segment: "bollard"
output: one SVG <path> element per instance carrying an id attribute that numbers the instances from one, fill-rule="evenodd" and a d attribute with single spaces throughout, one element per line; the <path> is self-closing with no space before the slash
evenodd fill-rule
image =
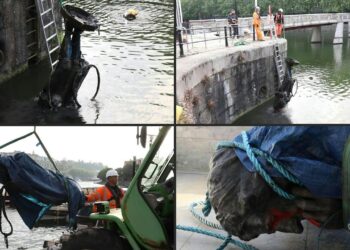
<path id="1" fill-rule="evenodd" d="M 180 57 L 184 57 L 183 42 L 182 37 L 181 30 L 177 30 L 178 34 L 178 38 L 180 51 Z"/>
<path id="2" fill-rule="evenodd" d="M 228 47 L 228 41 L 227 32 L 227 28 L 225 25 L 224 29 L 225 41 L 225 46 Z"/>

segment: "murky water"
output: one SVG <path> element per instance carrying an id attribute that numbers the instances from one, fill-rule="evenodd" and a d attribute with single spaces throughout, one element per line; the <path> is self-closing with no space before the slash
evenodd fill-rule
<path id="1" fill-rule="evenodd" d="M 335 25 L 332 26 L 322 27 L 322 32 L 323 40 L 322 44 L 310 44 L 312 29 L 305 29 L 293 31 L 288 31 L 286 37 L 288 41 L 288 56 L 299 60 L 301 64 L 295 67 L 293 71 L 293 77 L 298 80 L 299 86 L 297 94 L 283 110 L 277 113 L 273 112 L 271 100 L 248 113 L 236 121 L 235 124 L 259 124 L 282 123 L 350 123 L 350 42 L 348 38 L 347 32 L 344 32 L 344 44 L 340 45 L 332 45 L 332 40 L 334 36 Z M 348 28 L 345 24 L 344 31 Z"/>
<path id="2" fill-rule="evenodd" d="M 43 249 L 43 244 L 45 240 L 52 241 L 58 240 L 63 233 L 67 233 L 67 228 L 62 226 L 56 227 L 42 227 L 34 228 L 31 230 L 24 224 L 20 216 L 16 210 L 8 208 L 6 211 L 9 218 L 13 226 L 13 234 L 8 237 L 9 243 L 9 249 L 12 250 L 19 249 L 24 250 L 34 250 Z M 3 218 L 2 220 L 4 232 L 8 232 L 8 224 Z M 0 249 L 6 249 L 5 244 L 1 234 L 0 241 Z"/>
<path id="3" fill-rule="evenodd" d="M 82 106 L 79 110 L 65 109 L 55 112 L 40 109 L 33 100 L 47 82 L 49 67 L 43 63 L 16 77 L 10 81 L 0 85 L 0 123 L 5 124 L 20 124 L 103 123 L 169 123 L 173 121 L 174 85 L 174 5 L 172 0 L 127 1 L 111 0 L 68 0 L 64 2 L 80 7 L 95 15 L 102 25 L 100 35 L 96 32 L 84 32 L 82 36 L 82 51 L 85 58 L 89 63 L 94 64 L 99 68 L 101 75 L 101 88 L 96 101 L 89 101 L 96 89 L 97 79 L 96 75 L 92 69 L 79 92 L 78 100 Z M 136 8 L 139 12 L 136 21 L 126 21 L 122 16 L 129 8 Z"/>

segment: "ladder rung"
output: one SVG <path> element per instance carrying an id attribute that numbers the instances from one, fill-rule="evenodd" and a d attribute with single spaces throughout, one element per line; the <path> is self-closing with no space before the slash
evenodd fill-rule
<path id="1" fill-rule="evenodd" d="M 56 47 L 49 51 L 49 54 L 53 54 L 52 53 L 60 48 L 60 46 L 56 46 Z"/>
<path id="2" fill-rule="evenodd" d="M 26 9 L 28 10 L 36 7 L 34 3 L 33 5 L 28 6 Z"/>
<path id="3" fill-rule="evenodd" d="M 26 23 L 30 22 L 34 20 L 37 20 L 35 19 L 37 18 L 33 17 L 28 19 L 27 18 Z"/>
<path id="4" fill-rule="evenodd" d="M 36 32 L 36 30 L 34 30 L 27 32 L 26 35 L 30 35 Z"/>
<path id="5" fill-rule="evenodd" d="M 44 26 L 44 29 L 48 28 L 50 26 L 55 23 L 55 21 L 51 21 L 51 22 Z"/>
<path id="6" fill-rule="evenodd" d="M 27 58 L 27 60 L 29 60 L 37 56 L 37 53 L 36 53 L 32 55 Z"/>
<path id="7" fill-rule="evenodd" d="M 47 39 L 46 41 L 48 42 L 57 36 L 56 32 L 55 34 L 54 34 L 48 38 Z"/>
<path id="8" fill-rule="evenodd" d="M 41 13 L 41 16 L 43 16 L 50 12 L 52 9 L 53 8 L 50 8 L 45 11 Z"/>
<path id="9" fill-rule="evenodd" d="M 37 44 L 38 43 L 34 42 L 28 45 L 27 44 L 27 48 L 29 48 Z"/>
<path id="10" fill-rule="evenodd" d="M 53 64 L 52 62 L 52 67 L 53 67 L 60 61 L 56 60 Z"/>

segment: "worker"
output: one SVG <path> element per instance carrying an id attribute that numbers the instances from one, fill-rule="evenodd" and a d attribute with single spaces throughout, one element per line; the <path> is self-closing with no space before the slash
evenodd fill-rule
<path id="1" fill-rule="evenodd" d="M 238 17 L 234 9 L 232 9 L 228 16 L 228 22 L 231 27 L 232 27 L 233 31 L 233 38 L 238 38 Z"/>
<path id="2" fill-rule="evenodd" d="M 256 32 L 257 40 L 260 41 L 264 41 L 264 35 L 261 29 L 261 22 L 260 11 L 260 7 L 256 6 L 255 8 L 255 12 L 253 14 L 253 22 L 254 32 Z"/>
<path id="3" fill-rule="evenodd" d="M 284 20 L 283 9 L 280 8 L 274 17 L 274 20 L 276 29 L 276 33 L 277 37 L 281 37 L 282 35 L 283 28 L 284 22 Z"/>
<path id="4" fill-rule="evenodd" d="M 119 175 L 117 171 L 113 169 L 107 171 L 106 175 L 106 179 L 107 181 L 105 185 L 100 187 L 96 189 L 96 191 L 86 196 L 86 201 L 88 202 L 103 201 L 109 201 L 110 207 L 111 208 L 120 208 L 121 203 L 122 199 L 124 196 L 124 191 L 117 185 L 118 183 L 118 177 Z"/>

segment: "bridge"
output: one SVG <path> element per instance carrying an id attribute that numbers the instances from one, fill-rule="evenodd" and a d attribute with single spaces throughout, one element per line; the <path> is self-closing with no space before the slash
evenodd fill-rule
<path id="1" fill-rule="evenodd" d="M 308 28 L 312 27 L 313 29 L 311 40 L 312 43 L 317 43 L 321 42 L 321 26 L 337 24 L 335 33 L 333 41 L 333 44 L 343 44 L 344 23 L 349 23 L 350 19 L 350 13 L 324 13 L 322 14 L 311 14 L 289 15 L 285 15 L 285 22 L 284 29 L 288 30 L 304 28 Z M 202 29 L 206 29 L 206 31 L 210 32 L 214 32 L 219 27 L 228 26 L 227 19 L 204 19 L 202 20 L 190 20 L 189 22 L 190 30 L 193 30 L 193 33 L 203 32 Z M 243 34 L 244 32 L 248 32 L 252 33 L 252 17 L 238 18 L 239 34 Z M 263 30 L 268 31 L 271 24 L 267 16 L 261 18 L 262 22 Z M 348 25 L 348 37 L 350 37 L 350 25 Z"/>

